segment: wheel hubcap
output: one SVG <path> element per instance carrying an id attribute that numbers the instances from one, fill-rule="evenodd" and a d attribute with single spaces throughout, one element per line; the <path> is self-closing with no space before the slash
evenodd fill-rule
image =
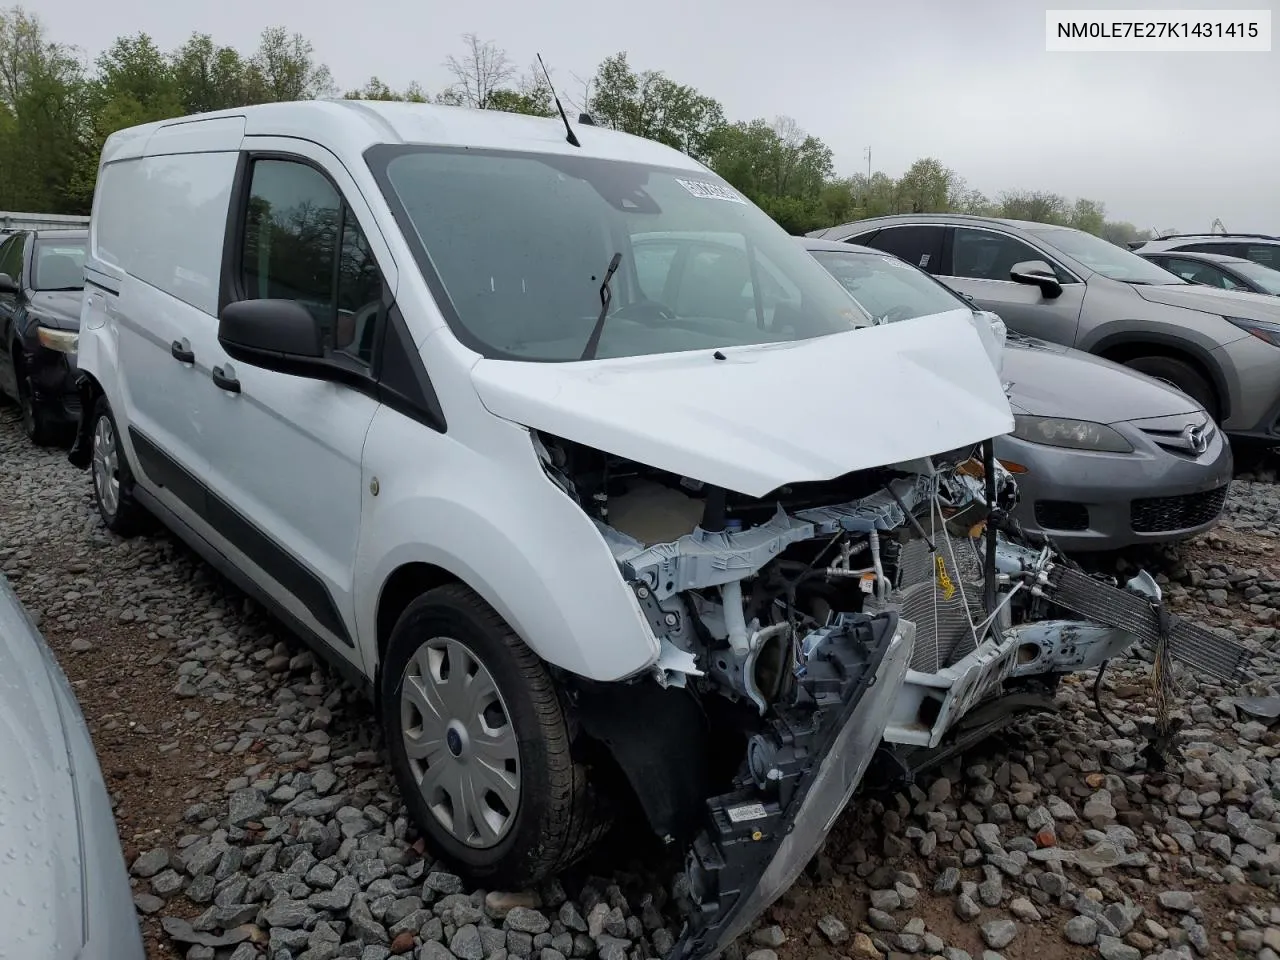
<path id="1" fill-rule="evenodd" d="M 110 516 L 114 516 L 119 500 L 118 452 L 113 429 L 109 419 L 104 416 L 99 418 L 94 431 L 92 464 L 94 485 L 100 502 L 103 508 Z"/>
<path id="2" fill-rule="evenodd" d="M 402 738 L 411 771 L 431 814 L 457 841 L 474 848 L 491 848 L 504 838 L 514 822 L 520 798 L 520 773 L 518 743 L 507 708 L 490 672 L 463 642 L 439 636 L 422 644 L 410 660 L 402 677 L 400 701 Z"/>

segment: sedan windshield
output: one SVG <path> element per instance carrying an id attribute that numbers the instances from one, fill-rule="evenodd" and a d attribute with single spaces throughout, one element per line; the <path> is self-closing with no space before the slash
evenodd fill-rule
<path id="1" fill-rule="evenodd" d="M 454 333 L 465 344 L 486 356 L 520 360 L 569 361 L 581 359 L 606 300 L 608 305 L 594 356 L 619 357 L 808 339 L 871 324 L 833 279 L 771 219 L 712 173 L 590 157 L 424 147 L 379 146 L 369 151 L 368 160 Z M 605 298 L 600 289 L 616 253 L 620 256 Z"/>
<path id="2" fill-rule="evenodd" d="M 811 254 L 834 276 L 866 311 L 879 321 L 893 321 L 909 319 L 959 309 L 971 310 L 970 305 L 922 271 L 891 255 L 864 253 L 856 251 L 812 250 Z"/>
<path id="3" fill-rule="evenodd" d="M 1272 295 L 1280 295 L 1280 271 L 1250 261 L 1231 263 L 1231 269 L 1249 279 L 1265 292 Z"/>
<path id="4" fill-rule="evenodd" d="M 81 290 L 84 285 L 84 263 L 86 247 L 86 240 L 62 240 L 38 239 L 35 244 L 33 261 L 32 288 L 39 291 L 66 290 Z"/>
<path id="5" fill-rule="evenodd" d="M 1141 285 L 1165 285 L 1186 283 L 1182 279 L 1135 254 L 1099 237 L 1075 229 L 1060 227 L 1028 229 L 1029 233 L 1106 278 Z"/>

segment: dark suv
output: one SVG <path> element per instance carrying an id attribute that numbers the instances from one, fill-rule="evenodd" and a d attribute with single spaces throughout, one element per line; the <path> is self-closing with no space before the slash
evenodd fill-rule
<path id="1" fill-rule="evenodd" d="M 24 432 L 37 444 L 49 446 L 65 436 L 78 419 L 79 403 L 73 384 L 84 278 L 84 264 L 87 230 L 52 229 L 14 232 L 0 243 L 0 392 L 20 403 Z"/>

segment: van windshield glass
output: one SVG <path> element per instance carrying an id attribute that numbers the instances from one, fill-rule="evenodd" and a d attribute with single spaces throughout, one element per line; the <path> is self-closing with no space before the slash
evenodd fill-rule
<path id="1" fill-rule="evenodd" d="M 457 149 L 384 147 L 369 152 L 371 165 L 454 332 L 468 346 L 487 356 L 536 361 L 578 361 L 601 312 L 600 286 L 615 252 L 623 256 L 609 283 L 611 298 L 595 356 L 608 358 L 807 339 L 872 324 L 836 281 L 772 220 L 713 174 L 589 157 Z"/>

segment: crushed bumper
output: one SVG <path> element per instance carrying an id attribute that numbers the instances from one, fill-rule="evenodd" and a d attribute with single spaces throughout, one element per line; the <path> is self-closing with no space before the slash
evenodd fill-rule
<path id="1" fill-rule="evenodd" d="M 746 930 L 754 919 L 789 888 L 817 851 L 863 777 L 881 739 L 910 661 L 915 627 L 891 612 L 874 617 L 843 615 L 823 630 L 799 678 L 803 698 L 812 698 L 775 720 L 770 735 L 753 739 L 747 771 L 735 781 L 735 790 L 708 800 L 705 825 L 696 838 L 676 890 L 690 916 L 684 935 L 670 956 L 678 960 L 714 957 Z"/>

